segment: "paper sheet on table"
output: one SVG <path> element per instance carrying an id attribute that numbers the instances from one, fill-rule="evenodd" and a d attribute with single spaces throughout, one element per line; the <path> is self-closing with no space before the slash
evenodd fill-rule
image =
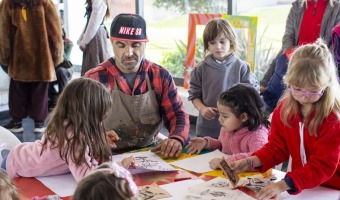
<path id="1" fill-rule="evenodd" d="M 340 198 L 340 191 L 332 189 L 321 187 L 320 186 L 312 189 L 306 189 L 304 190 L 300 193 L 296 195 L 290 195 L 286 192 L 282 193 L 279 198 L 279 200 L 325 200 L 323 199 L 330 200 L 339 200 Z"/>
<path id="2" fill-rule="evenodd" d="M 213 169 L 211 169 L 209 165 L 209 161 L 213 159 L 213 158 L 217 158 L 228 157 L 228 155 L 221 152 L 222 151 L 216 150 L 215 151 L 189 158 L 184 159 L 177 161 L 171 162 L 170 164 L 187 170 L 199 173 L 205 173 L 211 171 L 213 171 Z"/>
<path id="3" fill-rule="evenodd" d="M 121 162 L 122 159 L 126 157 L 133 156 L 135 159 L 135 168 L 129 168 L 130 173 L 133 174 L 143 173 L 157 171 L 161 172 L 165 172 L 176 171 L 176 169 L 174 168 L 162 159 L 156 154 L 150 151 L 147 151 L 143 152 L 139 152 L 123 154 L 116 155 L 112 156 L 112 161 L 115 162 Z"/>
<path id="4" fill-rule="evenodd" d="M 166 198 L 163 199 L 169 200 L 173 200 L 186 199 L 185 197 L 187 194 L 189 186 L 190 187 L 203 183 L 204 181 L 200 179 L 197 179 L 193 180 L 188 180 L 180 181 L 168 184 L 162 185 L 160 185 L 160 187 L 166 190 L 172 197 Z"/>
<path id="5" fill-rule="evenodd" d="M 229 180 L 225 178 L 218 177 L 203 183 L 193 186 L 189 188 L 185 197 L 187 197 L 184 199 L 190 199 L 219 200 L 223 200 L 227 199 L 234 200 L 255 200 L 254 198 L 241 191 L 236 189 L 232 189 L 233 187 Z"/>
<path id="6" fill-rule="evenodd" d="M 319 186 L 315 188 L 311 189 L 306 189 L 304 190 L 300 193 L 296 195 L 290 195 L 286 192 L 284 192 L 280 195 L 279 200 L 319 200 L 323 199 L 332 200 L 340 200 L 340 191 Z M 276 182 L 280 180 L 284 177 L 286 173 L 275 169 L 273 169 L 272 172 L 277 178 Z"/>
<path id="7" fill-rule="evenodd" d="M 76 188 L 77 183 L 72 174 L 70 173 L 66 174 L 53 176 L 43 177 L 36 177 L 36 179 L 43 183 L 43 184 L 55 193 L 61 197 L 66 197 L 71 196 L 73 195 Z"/>
<path id="8" fill-rule="evenodd" d="M 241 191 L 236 189 L 232 190 L 227 188 L 207 187 L 201 187 L 197 186 L 189 189 L 186 194 L 185 199 L 192 199 L 213 200 L 226 200 L 224 199 L 233 200 L 256 200 L 256 199 L 246 194 Z"/>

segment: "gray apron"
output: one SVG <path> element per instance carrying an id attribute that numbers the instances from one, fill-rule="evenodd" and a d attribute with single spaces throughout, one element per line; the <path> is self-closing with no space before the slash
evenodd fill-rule
<path id="1" fill-rule="evenodd" d="M 159 106 L 156 99 L 155 93 L 152 89 L 148 75 L 146 77 L 148 90 L 145 94 L 128 96 L 119 90 L 116 80 L 114 80 L 114 88 L 111 93 L 113 104 L 111 111 L 108 117 L 104 122 L 106 130 L 114 130 L 121 139 L 116 143 L 117 147 L 114 151 L 117 151 L 127 149 L 132 149 L 146 147 L 154 143 L 155 135 L 159 132 L 162 122 L 159 111 Z"/>

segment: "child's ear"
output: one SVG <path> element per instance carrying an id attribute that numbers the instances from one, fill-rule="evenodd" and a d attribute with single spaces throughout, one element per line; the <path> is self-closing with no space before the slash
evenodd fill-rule
<path id="1" fill-rule="evenodd" d="M 240 119 L 242 122 L 246 122 L 248 119 L 249 118 L 247 113 L 243 112 L 245 113 L 243 113 L 240 115 Z"/>

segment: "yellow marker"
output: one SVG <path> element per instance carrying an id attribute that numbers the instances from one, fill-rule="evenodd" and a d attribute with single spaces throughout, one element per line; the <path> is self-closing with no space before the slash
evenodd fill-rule
<path id="1" fill-rule="evenodd" d="M 27 18 L 26 9 L 25 7 L 22 7 L 22 16 L 25 22 L 27 22 Z"/>

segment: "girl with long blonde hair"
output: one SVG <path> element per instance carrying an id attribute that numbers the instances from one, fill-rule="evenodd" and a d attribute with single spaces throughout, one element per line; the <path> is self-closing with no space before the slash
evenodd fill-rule
<path id="1" fill-rule="evenodd" d="M 268 199 L 274 197 L 287 190 L 291 194 L 299 194 L 302 190 L 316 187 L 320 185 L 330 187 L 340 190 L 340 136 L 339 132 L 340 128 L 340 86 L 337 80 L 336 69 L 333 58 L 326 44 L 319 38 L 315 43 L 303 45 L 295 50 L 289 64 L 287 73 L 284 77 L 284 81 L 287 87 L 283 97 L 279 102 L 278 107 L 274 110 L 268 142 L 265 146 L 256 152 L 247 160 L 240 160 L 231 164 L 233 170 L 237 172 L 245 171 L 253 167 L 263 172 L 274 166 L 286 161 L 291 156 L 292 171 L 287 173 L 284 179 L 263 188 L 256 196 L 260 199 Z"/>

